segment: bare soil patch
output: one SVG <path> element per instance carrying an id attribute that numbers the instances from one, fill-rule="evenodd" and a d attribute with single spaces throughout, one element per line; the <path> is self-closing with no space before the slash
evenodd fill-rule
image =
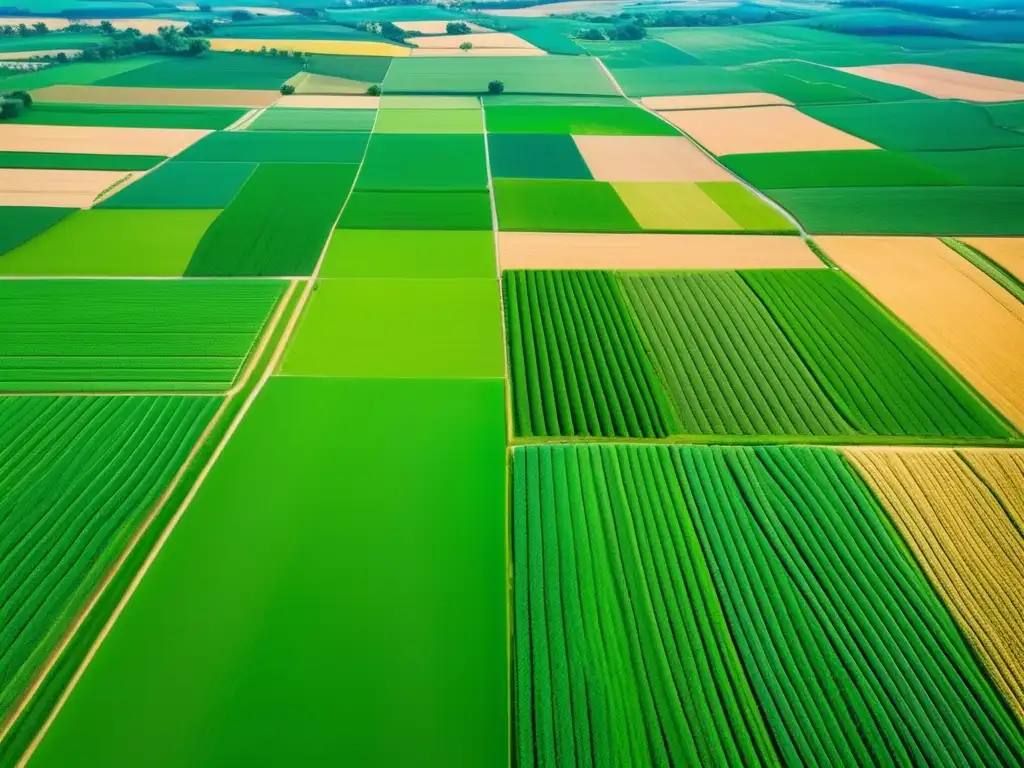
<path id="1" fill-rule="evenodd" d="M 10 124 L 0 126 L 0 151 L 137 155 L 169 156 L 174 155 L 211 133 L 209 130 L 71 126 Z"/>
<path id="2" fill-rule="evenodd" d="M 380 97 L 360 95 L 332 95 L 294 94 L 280 97 L 275 106 L 293 108 L 325 108 L 348 109 L 366 109 L 371 110 L 379 108 Z"/>
<path id="3" fill-rule="evenodd" d="M 0 169 L 0 206 L 17 206 L 83 208 L 90 208 L 99 194 L 108 188 L 129 176 L 133 179 L 142 176 L 144 172 L 127 173 L 123 171 L 80 171 L 25 169 Z"/>
<path id="4" fill-rule="evenodd" d="M 799 237 L 748 235 L 598 234 L 503 232 L 498 234 L 499 260 L 502 269 L 605 269 L 632 270 L 698 269 L 821 268 L 825 266 Z"/>
<path id="5" fill-rule="evenodd" d="M 876 149 L 875 145 L 818 121 L 789 106 L 765 106 L 665 112 L 661 115 L 717 155 L 784 152 L 865 149 Z"/>
<path id="6" fill-rule="evenodd" d="M 735 178 L 686 138 L 678 136 L 587 136 L 573 137 L 594 178 L 603 181 L 676 181 L 691 182 L 734 181 Z"/>
<path id="7" fill-rule="evenodd" d="M 999 102 L 1024 100 L 1024 82 L 972 73 L 924 64 L 889 64 L 839 68 L 843 71 L 866 78 L 907 88 L 938 98 L 962 100 L 976 102 Z"/>
<path id="8" fill-rule="evenodd" d="M 419 48 L 411 49 L 411 57 L 506 57 L 547 56 L 547 52 L 538 48 L 491 48 L 476 47 L 467 51 L 456 48 Z"/>
<path id="9" fill-rule="evenodd" d="M 447 35 L 435 37 L 420 37 L 409 40 L 420 49 L 458 49 L 463 43 L 471 43 L 474 49 L 480 48 L 523 49 L 533 49 L 537 48 L 525 40 L 512 33 L 505 33 L 492 32 L 488 33 L 457 35 Z"/>

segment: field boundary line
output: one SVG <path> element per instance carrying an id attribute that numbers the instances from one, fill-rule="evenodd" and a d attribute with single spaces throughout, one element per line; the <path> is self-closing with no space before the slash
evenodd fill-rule
<path id="1" fill-rule="evenodd" d="M 262 352 L 273 335 L 296 287 L 293 282 L 285 292 L 266 326 L 256 353 L 243 373 L 238 388 L 223 394 L 223 401 L 193 445 L 172 479 L 141 522 L 118 557 L 95 588 L 86 604 L 76 615 L 71 625 L 34 676 L 29 686 L 21 695 L 16 706 L 5 719 L 0 730 L 0 742 L 4 739 L 20 718 L 102 596 L 136 548 L 177 488 L 197 455 L 222 418 L 232 398 L 251 375 Z M 70 682 L 66 693 L 74 686 L 98 645 L 97 641 Z M 63 692 L 49 718 L 45 721 L 39 733 L 44 733 L 67 697 Z M 35 737 L 17 765 L 24 765 L 41 739 Z M 108 627 L 104 627 L 99 638 L 104 637 Z M 148 569 L 148 557 L 143 566 Z M 114 614 L 120 613 L 120 603 Z M 130 591 L 135 591 L 133 582 Z"/>
<path id="2" fill-rule="evenodd" d="M 176 512 L 163 531 L 76 671 L 53 708 L 17 763 L 17 768 L 26 766 L 59 714 L 144 577 L 195 497 L 249 409 L 273 374 L 302 315 L 337 225 L 354 189 L 366 155 L 366 149 L 351 187 L 337 215 L 312 274 L 306 282 L 299 300 L 292 312 L 277 345 L 260 378 L 238 411 Z M 286 296 L 289 300 L 296 285 L 293 281 Z M 279 311 L 283 312 L 289 301 L 282 300 Z M 254 361 L 259 359 L 259 355 L 254 355 Z"/>
<path id="3" fill-rule="evenodd" d="M 226 131 L 239 131 L 244 130 L 266 111 L 267 108 L 255 108 L 251 109 L 245 114 L 233 123 L 222 130 Z"/>
<path id="4" fill-rule="evenodd" d="M 649 108 L 636 98 L 629 97 L 625 92 L 604 63 L 599 57 L 594 57 L 621 96 L 637 107 L 652 115 L 684 136 L 713 162 L 735 180 L 772 208 L 781 214 L 785 219 L 793 224 L 802 238 L 808 240 L 810 236 L 803 226 L 791 213 L 744 179 L 738 176 L 720 162 L 719 158 L 711 152 L 692 136 L 674 125 L 655 110 Z"/>
<path id="5" fill-rule="evenodd" d="M 506 592 L 506 630 L 507 742 L 508 767 L 513 766 L 516 754 L 516 742 L 514 728 L 514 677 L 513 672 L 515 637 L 514 612 L 514 575 L 511 548 L 511 536 L 510 517 L 512 442 L 514 435 L 509 350 L 500 251 L 499 225 L 489 150 L 489 133 L 487 129 L 485 104 L 480 99 L 488 189 L 491 212 L 492 235 L 494 243 L 496 277 L 498 290 L 503 366 L 503 389 L 506 425 L 505 440 L 504 536 Z"/>

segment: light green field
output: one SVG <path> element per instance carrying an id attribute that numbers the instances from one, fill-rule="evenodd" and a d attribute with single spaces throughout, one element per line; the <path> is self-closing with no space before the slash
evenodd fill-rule
<path id="1" fill-rule="evenodd" d="M 59 276 L 125 276 L 154 277 L 182 275 L 205 231 L 219 214 L 220 210 L 85 210 L 75 212 L 41 234 L 0 258 L 0 275 Z"/>
<path id="2" fill-rule="evenodd" d="M 504 371 L 498 285 L 494 279 L 365 279 L 320 280 L 281 364 L 281 373 L 302 376 L 479 378 L 502 377 Z"/>
<path id="3" fill-rule="evenodd" d="M 646 230 L 711 231 L 740 230 L 740 226 L 695 183 L 657 182 L 614 182 L 613 187 L 639 225 Z"/>
<path id="4" fill-rule="evenodd" d="M 241 765 L 251 768 L 331 765 L 479 767 L 508 765 L 504 411 L 502 381 L 402 381 L 272 378 L 261 393 L 75 689 L 31 762 L 33 768 L 84 766 L 168 768 Z"/>
<path id="5" fill-rule="evenodd" d="M 423 133 L 452 134 L 483 133 L 483 113 L 479 108 L 473 109 L 395 109 L 387 108 L 380 110 L 374 130 L 377 133 L 393 133 L 404 134 Z"/>
<path id="6" fill-rule="evenodd" d="M 489 231 L 414 231 L 392 230 L 339 230 L 333 234 L 319 275 L 323 278 L 346 277 L 401 277 L 446 278 L 495 277 L 496 270 L 493 233 Z"/>

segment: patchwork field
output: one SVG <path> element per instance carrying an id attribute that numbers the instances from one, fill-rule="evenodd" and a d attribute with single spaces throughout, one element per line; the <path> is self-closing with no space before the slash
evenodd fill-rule
<path id="1" fill-rule="evenodd" d="M 453 4 L 133 7 L 100 28 L 100 7 L 59 8 L 48 1 L 0 31 L 0 56 L 64 49 L 69 60 L 4 61 L 0 169 L 0 766 L 503 766 L 934 765 L 952 768 L 1024 764 L 1024 367 L 1024 29 L 1011 8 L 769 3 L 634 3 L 606 0 L 502 8 Z"/>
<path id="2" fill-rule="evenodd" d="M 281 282 L 42 280 L 0 281 L 0 392 L 223 392 L 230 387 L 285 286 Z"/>

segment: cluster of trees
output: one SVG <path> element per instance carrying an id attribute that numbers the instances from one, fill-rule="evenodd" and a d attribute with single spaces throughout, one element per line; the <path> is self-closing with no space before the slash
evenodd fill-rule
<path id="1" fill-rule="evenodd" d="M 0 37 L 28 37 L 48 34 L 50 31 L 45 22 L 37 22 L 29 26 L 23 23 L 16 26 L 8 24 L 0 26 Z"/>
<path id="2" fill-rule="evenodd" d="M 373 21 L 371 22 L 360 22 L 354 25 L 353 28 L 372 34 L 381 36 L 393 42 L 402 43 L 406 38 L 417 34 L 403 30 L 393 23 L 389 21 L 383 21 L 381 22 Z"/>
<path id="3" fill-rule="evenodd" d="M 209 41 L 196 36 L 174 26 L 160 27 L 157 34 L 143 34 L 135 28 L 118 30 L 108 21 L 102 21 L 98 28 L 106 35 L 108 41 L 96 46 L 85 49 L 76 57 L 84 61 L 108 60 L 142 53 L 195 56 L 201 54 L 210 48 Z"/>
<path id="4" fill-rule="evenodd" d="M 31 108 L 33 102 L 29 93 L 21 90 L 0 93 L 0 120 L 12 119 L 18 117 L 24 109 Z"/>
<path id="5" fill-rule="evenodd" d="M 646 28 L 661 27 L 708 27 L 731 26 L 759 22 L 781 21 L 807 18 L 808 14 L 787 10 L 765 7 L 746 11 L 742 17 L 728 8 L 703 12 L 672 10 L 648 13 L 644 12 L 625 12 L 615 15 L 597 15 L 589 13 L 570 14 L 570 18 L 594 24 L 614 25 L 602 28 L 584 28 L 576 36 L 586 40 L 634 40 L 644 38 Z"/>
<path id="6" fill-rule="evenodd" d="M 458 35 L 467 34 L 471 31 L 469 25 L 463 22 L 448 22 L 446 25 L 446 33 L 450 35 Z"/>
<path id="7" fill-rule="evenodd" d="M 595 27 L 582 29 L 575 36 L 581 39 L 598 41 L 603 40 L 638 40 L 646 37 L 646 31 L 643 25 L 631 22 L 606 28 Z"/>

